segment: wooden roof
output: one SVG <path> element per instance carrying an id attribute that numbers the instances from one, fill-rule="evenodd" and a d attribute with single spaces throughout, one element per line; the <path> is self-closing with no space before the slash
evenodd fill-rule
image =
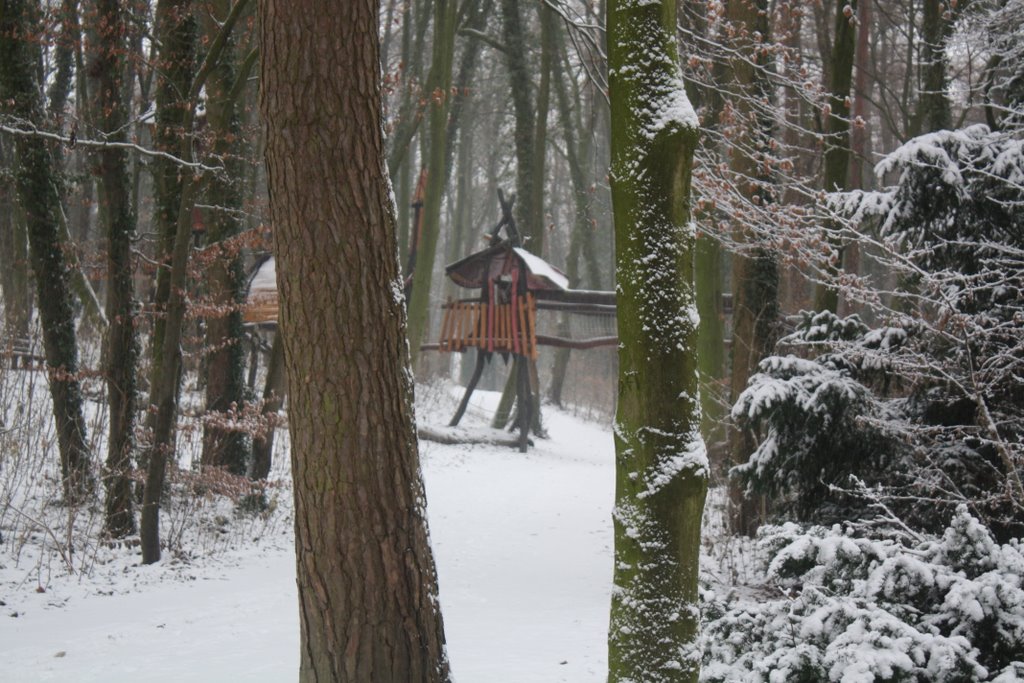
<path id="1" fill-rule="evenodd" d="M 506 241 L 475 253 L 447 266 L 446 273 L 451 280 L 462 287 L 470 289 L 482 289 L 489 278 L 495 277 L 508 270 L 507 260 L 513 259 L 513 266 L 518 268 L 527 275 L 527 290 L 532 291 L 566 291 L 569 286 L 568 278 L 562 271 L 522 248 L 512 247 Z"/>

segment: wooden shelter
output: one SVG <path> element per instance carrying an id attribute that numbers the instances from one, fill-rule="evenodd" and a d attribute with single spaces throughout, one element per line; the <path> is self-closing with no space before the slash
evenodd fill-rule
<path id="1" fill-rule="evenodd" d="M 243 314 L 244 323 L 248 325 L 276 326 L 278 319 L 278 295 L 276 281 L 276 264 L 273 256 L 268 256 L 259 263 L 250 277 Z"/>
<path id="2" fill-rule="evenodd" d="M 461 419 L 486 365 L 495 353 L 516 357 L 519 448 L 525 452 L 538 390 L 534 363 L 540 346 L 582 349 L 616 345 L 614 293 L 570 289 L 568 278 L 563 272 L 520 246 L 509 202 L 498 192 L 504 217 L 490 233 L 490 246 L 446 267 L 446 275 L 461 288 L 479 290 L 475 297 L 451 300 L 445 303 L 437 342 L 420 347 L 445 352 L 463 352 L 470 348 L 478 349 L 476 366 L 459 407 L 449 425 L 454 427 Z M 572 324 L 573 319 L 596 319 L 604 323 L 600 326 Z M 498 234 L 504 227 L 508 237 L 502 240 Z"/>
<path id="3" fill-rule="evenodd" d="M 615 300 L 613 292 L 569 289 L 567 277 L 558 269 L 523 249 L 504 241 L 446 267 L 447 276 L 461 287 L 480 290 L 480 296 L 447 301 L 442 307 L 444 311 L 437 344 L 426 344 L 421 348 L 451 352 L 460 352 L 473 347 L 489 352 L 513 353 L 536 359 L 539 346 L 584 349 L 614 345 L 618 342 L 614 330 Z M 588 330 L 578 322 L 583 317 L 603 318 L 604 325 L 590 325 Z"/>
<path id="4" fill-rule="evenodd" d="M 478 292 L 475 296 L 447 301 L 443 306 L 437 342 L 424 344 L 421 348 L 449 353 L 478 349 L 476 366 L 459 407 L 449 425 L 456 426 L 461 419 L 486 365 L 496 353 L 507 359 L 515 358 L 520 450 L 525 452 L 538 393 L 535 362 L 541 346 L 582 349 L 617 345 L 614 292 L 571 289 L 568 277 L 560 270 L 523 248 L 512 215 L 513 198 L 507 202 L 499 190 L 502 219 L 489 233 L 490 243 L 488 247 L 447 266 L 446 275 L 458 286 Z M 258 264 L 250 277 L 244 312 L 244 323 L 252 329 L 253 360 L 250 370 L 250 385 L 255 381 L 256 360 L 260 349 L 269 348 L 260 337 L 278 327 L 278 300 L 275 259 L 269 255 Z M 413 248 L 409 268 L 415 267 L 415 253 Z M 406 278 L 407 301 L 412 278 Z"/>

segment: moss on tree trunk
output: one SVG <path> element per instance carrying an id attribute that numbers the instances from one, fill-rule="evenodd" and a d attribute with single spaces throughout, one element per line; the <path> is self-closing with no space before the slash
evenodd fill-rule
<path id="1" fill-rule="evenodd" d="M 697 586 L 701 519 L 707 487 L 708 466 L 701 432 L 696 348 L 698 325 L 693 279 L 695 229 L 690 220 L 690 187 L 693 152 L 698 138 L 697 120 L 686 96 L 677 65 L 675 3 L 610 0 L 607 11 L 611 128 L 611 183 L 615 225 L 619 340 L 619 382 L 616 421 L 615 565 L 609 637 L 609 681 L 697 681 L 701 656 L 696 646 L 699 618 Z"/>
<path id="2" fill-rule="evenodd" d="M 413 273 L 412 291 L 409 303 L 409 325 L 408 329 L 413 369 L 417 367 L 420 346 L 424 341 L 428 323 L 433 270 L 440 231 L 441 205 L 447 180 L 445 169 L 447 137 L 446 127 L 450 105 L 456 12 L 456 0 L 434 0 L 435 27 L 433 60 L 427 81 L 429 116 L 429 152 L 426 188 L 423 211 L 423 228 L 419 241 L 412 240 L 417 245 L 416 266 Z"/>

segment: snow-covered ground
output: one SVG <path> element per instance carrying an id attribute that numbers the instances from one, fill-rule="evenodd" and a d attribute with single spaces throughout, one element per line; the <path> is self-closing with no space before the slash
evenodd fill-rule
<path id="1" fill-rule="evenodd" d="M 550 410 L 545 415 L 550 436 L 525 455 L 504 446 L 450 446 L 427 442 L 421 444 L 433 546 L 437 561 L 449 653 L 456 679 L 473 683 L 590 682 L 605 679 L 605 643 L 612 563 L 613 443 L 608 427 Z M 134 551 L 97 552 L 89 576 L 69 575 L 59 567 L 61 559 L 24 550 L 16 560 L 5 543 L 0 551 L 0 677 L 6 683 L 46 681 L 132 681 L 293 681 L 298 667 L 298 626 L 288 491 L 281 491 L 282 508 L 273 524 L 234 522 L 224 533 L 238 541 L 230 548 L 181 560 L 168 556 L 157 566 L 140 567 Z M 481 393 L 466 418 L 470 431 L 482 431 L 495 395 Z M 443 423 L 452 402 L 443 395 L 421 419 L 428 424 Z M 241 541 L 244 533 L 260 537 L 257 545 Z"/>

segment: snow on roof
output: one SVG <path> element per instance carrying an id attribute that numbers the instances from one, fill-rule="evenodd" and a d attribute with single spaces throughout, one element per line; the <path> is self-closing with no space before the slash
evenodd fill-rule
<path id="1" fill-rule="evenodd" d="M 249 290 L 251 294 L 268 292 L 276 292 L 277 285 L 276 280 L 276 266 L 274 257 L 271 257 L 257 268 L 250 282 Z"/>
<path id="2" fill-rule="evenodd" d="M 521 258 L 532 275 L 544 278 L 548 280 L 558 288 L 564 290 L 569 288 L 569 282 L 567 276 L 545 261 L 522 248 L 514 248 L 514 252 Z"/>

